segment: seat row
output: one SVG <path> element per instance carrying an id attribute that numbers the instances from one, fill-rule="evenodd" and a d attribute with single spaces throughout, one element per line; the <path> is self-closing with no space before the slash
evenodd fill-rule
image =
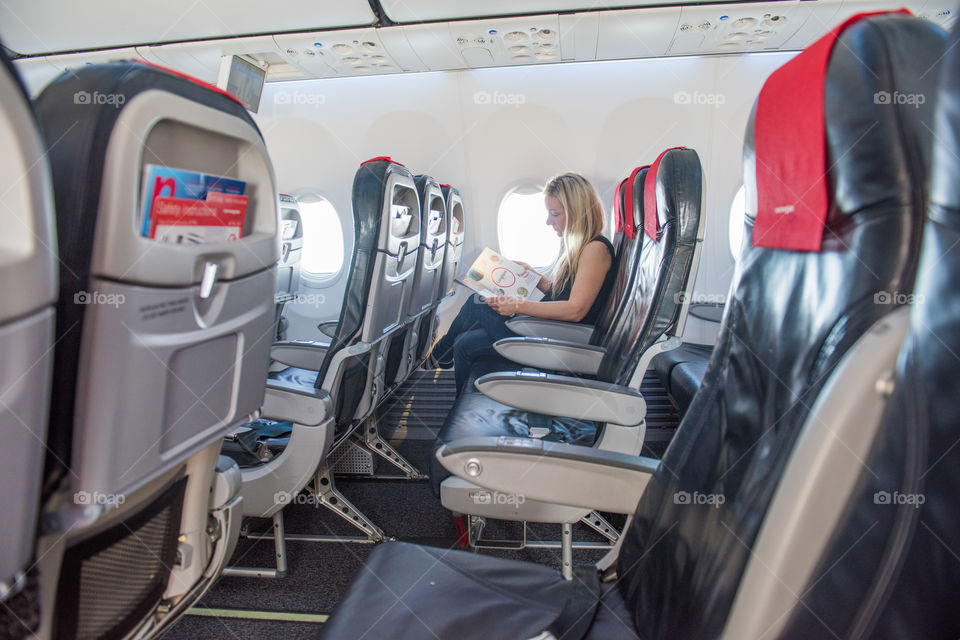
<path id="1" fill-rule="evenodd" d="M 653 356 L 678 346 L 685 326 L 690 292 L 693 288 L 705 222 L 702 207 L 704 179 L 698 154 L 691 148 L 669 148 L 648 165 L 639 167 L 620 183 L 615 194 L 614 264 L 616 275 L 613 290 L 594 327 L 518 316 L 507 323 L 517 333 L 536 334 L 503 339 L 493 345 L 502 358 L 477 364 L 463 394 L 456 401 L 438 435 L 433 452 L 458 439 L 476 437 L 527 438 L 587 446 L 636 456 L 641 452 L 645 433 L 645 400 L 637 390 Z M 480 517 L 562 524 L 561 546 L 564 552 L 566 575 L 570 576 L 572 544 L 571 524 L 581 519 L 615 544 L 617 531 L 593 510 L 539 502 L 514 493 L 485 500 L 477 497 L 487 493 L 468 479 L 453 477 L 434 456 L 430 472 L 431 484 L 445 507 L 457 514 L 470 515 L 469 543 L 482 546 Z"/>
<path id="2" fill-rule="evenodd" d="M 572 580 L 546 566 L 399 542 L 377 547 L 324 628 L 324 637 L 591 638 L 943 638 L 960 634 L 960 621 L 951 594 L 960 589 L 960 528 L 957 521 L 957 355 L 960 351 L 960 314 L 956 305 L 960 198 L 959 31 L 949 39 L 939 28 L 909 15 L 856 15 L 773 74 L 764 85 L 748 125 L 742 157 L 746 190 L 745 236 L 718 338 L 706 374 L 662 460 L 534 437 L 530 432 L 490 437 L 465 431 L 441 444 L 435 455 L 443 469 L 483 490 L 520 495 L 541 503 L 628 515 L 628 525 L 611 554 L 597 565 L 576 569 Z M 635 413 L 639 402 L 613 403 L 603 387 L 592 396 L 606 413 Z M 923 106 L 879 100 L 877 95 L 927 95 Z M 605 420 L 588 404 L 570 416 Z M 514 374 L 505 388 L 516 389 L 523 374 Z"/>
<path id="3" fill-rule="evenodd" d="M 365 161 L 357 171 L 353 185 L 354 247 L 338 322 L 320 328 L 329 333 L 330 341 L 287 340 L 274 343 L 262 419 L 235 430 L 226 444 L 241 465 L 243 503 L 245 516 L 273 519 L 277 562 L 276 568 L 229 567 L 227 575 L 254 577 L 280 577 L 286 572 L 285 534 L 282 511 L 305 488 L 317 503 L 328 507 L 362 532 L 362 540 L 378 542 L 385 538 L 382 530 L 337 490 L 330 462 L 332 453 L 353 443 L 381 456 L 413 479 L 423 476 L 379 435 L 376 408 L 420 366 L 435 338 L 438 305 L 453 292 L 453 281 L 461 260 L 465 229 L 463 202 L 457 189 L 426 176 L 414 176 L 405 166 L 384 156 Z M 297 535 L 298 540 L 329 541 L 325 536 Z M 233 446 L 244 438 L 250 438 L 244 446 Z"/>

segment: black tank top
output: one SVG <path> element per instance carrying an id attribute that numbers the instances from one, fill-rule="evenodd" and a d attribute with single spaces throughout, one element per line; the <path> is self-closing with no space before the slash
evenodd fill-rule
<path id="1" fill-rule="evenodd" d="M 605 276 L 601 287 L 587 314 L 578 322 L 585 324 L 594 324 L 605 306 L 613 287 L 616 276 L 615 253 L 612 243 L 603 235 L 599 235 L 590 240 L 602 242 L 611 256 L 611 265 Z M 560 290 L 556 292 L 552 289 L 544 296 L 543 301 L 559 301 L 568 300 L 572 289 L 572 279 Z"/>

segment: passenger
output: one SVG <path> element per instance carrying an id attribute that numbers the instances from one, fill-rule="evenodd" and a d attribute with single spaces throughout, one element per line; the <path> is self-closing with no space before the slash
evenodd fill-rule
<path id="1" fill-rule="evenodd" d="M 484 299 L 475 293 L 461 308 L 446 334 L 436 343 L 427 362 L 427 367 L 447 369 L 454 366 L 458 394 L 462 392 L 473 365 L 481 359 L 493 358 L 508 362 L 495 351 L 493 343 L 501 339 L 517 335 L 506 326 L 507 319 L 516 313 L 546 319 L 590 324 L 594 322 L 603 308 L 613 286 L 616 270 L 612 268 L 614 252 L 612 244 L 602 234 L 604 216 L 602 205 L 595 189 L 582 175 L 567 173 L 550 179 L 544 191 L 547 214 L 546 222 L 563 240 L 560 255 L 552 274 L 553 279 L 541 274 L 538 288 L 545 293 L 544 299 L 537 302 L 504 296 Z M 529 264 L 517 261 L 524 268 L 533 271 Z"/>

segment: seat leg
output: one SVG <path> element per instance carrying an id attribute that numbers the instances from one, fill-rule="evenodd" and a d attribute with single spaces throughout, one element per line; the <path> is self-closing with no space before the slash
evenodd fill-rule
<path id="1" fill-rule="evenodd" d="M 381 542 L 387 539 L 381 529 L 359 510 L 342 494 L 336 488 L 333 475 L 330 470 L 328 464 L 324 462 L 316 474 L 314 484 L 318 506 L 322 505 L 338 515 L 365 534 L 368 540 L 374 542 Z M 343 538 L 329 539 L 329 541 L 348 541 Z M 316 536 L 316 541 L 328 541 L 322 540 Z M 306 536 L 296 538 L 306 540 Z"/>
<path id="2" fill-rule="evenodd" d="M 380 436 L 376 421 L 368 417 L 363 427 L 363 444 L 374 453 L 380 456 L 402 471 L 408 480 L 424 480 L 428 477 L 410 463 L 385 440 Z"/>
<path id="3" fill-rule="evenodd" d="M 468 545 L 472 551 L 477 552 L 482 538 L 482 534 L 486 524 L 485 518 L 478 516 L 468 515 L 467 529 L 468 535 Z"/>
<path id="4" fill-rule="evenodd" d="M 582 522 L 606 538 L 612 544 L 616 544 L 619 539 L 620 535 L 616 528 L 611 524 L 597 512 L 595 510 L 580 520 Z"/>
<path id="5" fill-rule="evenodd" d="M 276 568 L 272 569 L 262 569 L 251 567 L 224 567 L 223 576 L 259 578 L 283 578 L 287 575 L 286 541 L 283 514 L 283 510 L 279 510 L 273 517 L 273 532 L 271 536 L 250 535 L 249 539 L 267 539 L 272 538 L 274 542 Z"/>
<path id="6" fill-rule="evenodd" d="M 562 574 L 566 580 L 573 580 L 573 545 L 572 524 L 564 522 L 561 526 L 561 552 Z"/>

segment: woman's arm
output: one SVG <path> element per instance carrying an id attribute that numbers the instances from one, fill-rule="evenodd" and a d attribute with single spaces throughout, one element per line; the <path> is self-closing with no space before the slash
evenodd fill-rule
<path id="1" fill-rule="evenodd" d="M 542 292 L 547 293 L 553 284 L 551 279 L 544 275 L 539 273 L 528 264 L 521 261 L 513 261 L 517 264 L 525 268 L 525 272 L 523 273 L 530 272 L 537 274 L 540 278 L 536 287 Z"/>
<path id="2" fill-rule="evenodd" d="M 596 241 L 589 243 L 584 247 L 569 299 L 564 301 L 535 302 L 508 297 L 489 298 L 486 303 L 503 316 L 519 313 L 541 318 L 574 322 L 579 322 L 586 316 L 600 291 L 605 277 L 612 265 L 612 257 L 603 242 Z"/>

